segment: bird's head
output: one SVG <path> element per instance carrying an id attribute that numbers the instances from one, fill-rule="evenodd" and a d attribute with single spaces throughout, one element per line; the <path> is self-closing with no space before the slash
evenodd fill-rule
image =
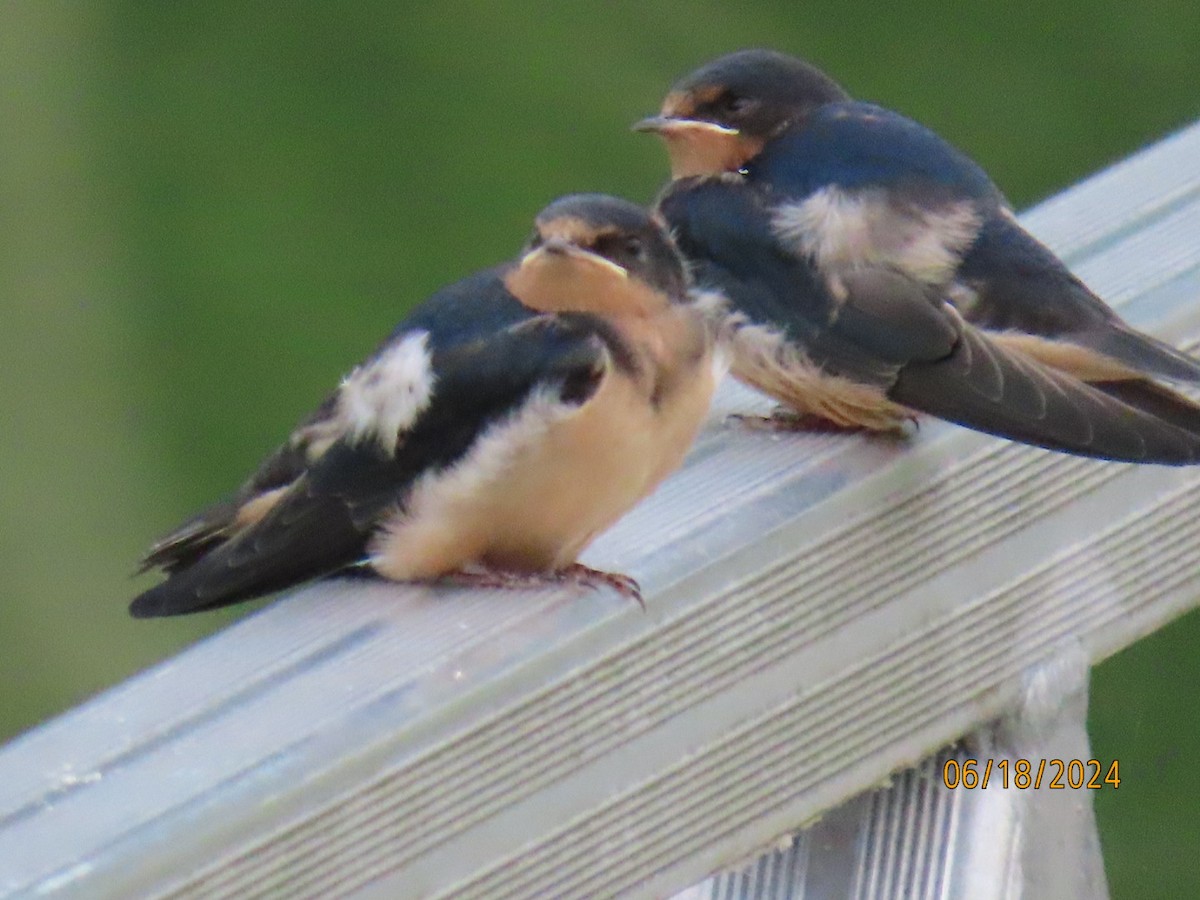
<path id="1" fill-rule="evenodd" d="M 548 312 L 572 311 L 605 314 L 645 314 L 686 300 L 687 280 L 679 253 L 661 223 L 642 207 L 608 195 L 582 194 L 559 198 L 536 216 L 534 232 L 520 258 L 504 279 L 508 290 L 530 308 Z"/>
<path id="2" fill-rule="evenodd" d="M 673 178 L 737 171 L 760 152 L 765 143 L 783 130 L 800 123 L 819 106 L 850 99 L 840 86 L 814 66 L 776 51 L 753 49 L 736 52 L 711 61 L 677 82 L 667 95 L 659 114 L 639 121 L 632 127 L 636 130 L 657 133 L 666 143 Z"/>

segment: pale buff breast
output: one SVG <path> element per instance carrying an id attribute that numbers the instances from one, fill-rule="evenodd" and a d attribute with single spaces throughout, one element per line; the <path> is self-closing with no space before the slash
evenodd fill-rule
<path id="1" fill-rule="evenodd" d="M 399 580 L 435 577 L 474 563 L 518 571 L 548 571 L 571 564 L 582 550 L 680 464 L 705 417 L 716 381 L 709 353 L 690 360 L 684 371 L 676 372 L 671 391 L 656 404 L 650 402 L 645 385 L 612 368 L 593 397 L 581 407 L 570 407 L 544 396 L 532 399 L 513 418 L 493 427 L 457 466 L 423 479 L 409 497 L 405 511 L 385 526 L 372 545 L 372 565 L 382 575 Z"/>

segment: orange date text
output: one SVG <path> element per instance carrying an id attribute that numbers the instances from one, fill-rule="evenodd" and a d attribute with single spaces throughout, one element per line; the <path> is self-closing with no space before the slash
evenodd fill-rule
<path id="1" fill-rule="evenodd" d="M 1044 759 L 1038 760 L 1001 758 L 980 760 L 971 758 L 963 760 L 951 758 L 944 764 L 942 773 L 944 786 L 949 789 L 987 789 L 991 784 L 1004 788 L 1031 789 L 1087 789 L 1118 788 L 1120 784 L 1119 763 L 1116 759 L 1106 765 L 1097 759 L 1083 760 Z"/>

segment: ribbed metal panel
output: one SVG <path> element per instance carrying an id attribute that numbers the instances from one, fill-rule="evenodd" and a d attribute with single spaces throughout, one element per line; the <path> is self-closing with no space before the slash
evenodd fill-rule
<path id="1" fill-rule="evenodd" d="M 1010 708 L 1021 694 L 1022 674 L 1069 643 L 1096 662 L 1200 601 L 1199 473 L 1098 463 L 1016 446 L 930 422 L 910 444 L 830 436 L 781 437 L 724 425 L 723 414 L 764 404 L 731 384 L 686 468 L 593 548 L 586 561 L 637 576 L 647 592 L 648 611 L 603 593 L 434 591 L 343 579 L 300 591 L 199 646 L 11 744 L 0 753 L 0 894 L 99 897 L 388 897 L 667 896 L 755 853 L 844 802 Z M 1178 340 L 1200 332 L 1200 126 L 1031 212 L 1038 233 L 1073 252 L 1079 269 L 1101 291 L 1126 297 L 1128 317 Z M 859 861 L 861 896 L 931 896 L 938 842 L 902 843 L 949 825 L 954 810 L 931 800 L 877 813 L 932 817 L 886 827 L 898 839 Z M 754 863 L 764 891 L 785 891 L 787 879 Z M 785 851 L 797 867 L 814 851 L 807 835 Z"/>
<path id="2" fill-rule="evenodd" d="M 1016 760 L 1091 759 L 1087 735 L 1087 656 L 1074 644 L 1028 669 L 1020 697 L 1005 718 L 970 735 L 962 745 L 941 751 L 914 767 L 890 776 L 884 784 L 853 799 L 752 861 L 734 867 L 676 896 L 674 900 L 976 900 L 1006 900 L 1023 896 L 1103 900 L 1108 894 L 1089 790 L 1050 785 L 1055 771 L 1052 767 L 1040 787 L 1006 787 L 997 767 L 986 786 L 949 788 L 944 766 L 951 763 L 955 785 L 969 763 L 980 778 L 987 763 L 1015 765 Z"/>

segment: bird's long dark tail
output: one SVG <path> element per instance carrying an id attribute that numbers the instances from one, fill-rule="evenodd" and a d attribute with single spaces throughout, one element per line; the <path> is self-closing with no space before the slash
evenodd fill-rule
<path id="1" fill-rule="evenodd" d="M 346 507 L 331 496 L 326 503 L 315 502 L 293 513 L 288 509 L 275 510 L 258 526 L 236 536 L 187 565 L 173 569 L 166 580 L 136 597 L 129 606 L 131 615 L 138 618 L 172 616 L 226 606 L 282 589 L 298 582 L 336 572 L 365 551 L 367 536 L 352 519 Z"/>
<path id="2" fill-rule="evenodd" d="M 1200 383 L 1200 361 L 1183 351 L 1155 338 L 1137 331 L 1121 323 L 1102 331 L 1094 331 L 1078 336 L 1079 342 L 1137 370 L 1147 374 L 1181 382 Z"/>
<path id="3" fill-rule="evenodd" d="M 1050 449 L 1101 459 L 1186 466 L 1200 460 L 1200 409 L 1163 388 L 1159 391 L 1121 387 L 1104 390 L 1042 363 L 1017 350 L 1006 347 L 964 322 L 954 353 L 939 361 L 910 363 L 903 368 L 888 397 L 917 410 L 985 432 Z"/>
<path id="4" fill-rule="evenodd" d="M 1166 386 L 1144 379 L 1106 382 L 1092 382 L 1092 386 L 1125 403 L 1185 431 L 1200 436 L 1200 404 Z"/>
<path id="5" fill-rule="evenodd" d="M 140 562 L 138 572 L 145 572 L 158 567 L 168 573 L 187 567 L 225 541 L 236 516 L 238 505 L 232 501 L 225 501 L 204 510 L 156 541 Z"/>

